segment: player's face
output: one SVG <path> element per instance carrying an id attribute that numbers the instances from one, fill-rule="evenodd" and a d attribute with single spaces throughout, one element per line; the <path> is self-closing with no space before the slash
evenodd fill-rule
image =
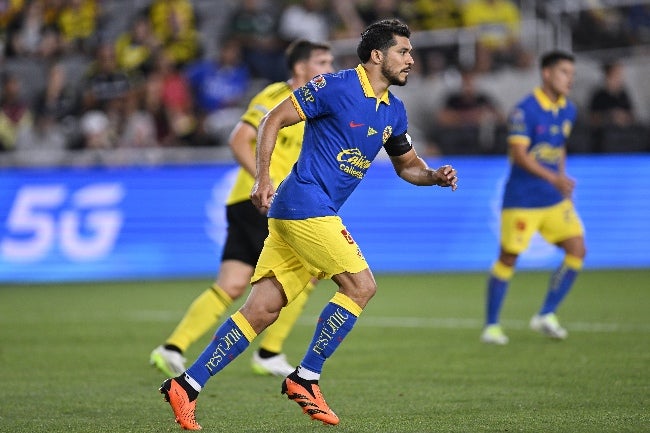
<path id="1" fill-rule="evenodd" d="M 555 94 L 559 96 L 566 96 L 569 94 L 573 84 L 575 73 L 575 66 L 573 62 L 566 60 L 561 60 L 553 66 L 546 69 L 544 78 L 549 89 Z"/>
<path id="2" fill-rule="evenodd" d="M 306 74 L 309 79 L 322 74 L 329 73 L 333 72 L 333 64 L 334 58 L 332 54 L 329 50 L 313 50 L 309 59 L 306 63 Z"/>
<path id="3" fill-rule="evenodd" d="M 414 62 L 414 60 L 411 54 L 412 47 L 408 38 L 401 36 L 395 36 L 396 44 L 389 48 L 383 58 L 381 68 L 383 76 L 387 79 L 390 85 L 394 85 L 403 86 L 407 83 L 408 75 Z"/>

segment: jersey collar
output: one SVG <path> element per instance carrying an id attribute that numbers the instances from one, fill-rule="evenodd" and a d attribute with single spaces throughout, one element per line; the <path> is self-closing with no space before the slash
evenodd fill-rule
<path id="1" fill-rule="evenodd" d="M 560 96 L 556 102 L 551 101 L 546 94 L 542 91 L 541 87 L 536 87 L 534 90 L 534 95 L 536 99 L 542 108 L 546 111 L 551 111 L 555 112 L 562 108 L 566 106 L 567 102 L 565 96 Z"/>
<path id="2" fill-rule="evenodd" d="M 365 96 L 375 98 L 379 101 L 376 103 L 382 102 L 387 103 L 385 104 L 390 105 L 389 98 L 389 93 L 387 89 L 380 98 L 377 98 L 371 85 L 368 78 L 365 70 L 360 63 L 355 69 L 357 74 Z"/>

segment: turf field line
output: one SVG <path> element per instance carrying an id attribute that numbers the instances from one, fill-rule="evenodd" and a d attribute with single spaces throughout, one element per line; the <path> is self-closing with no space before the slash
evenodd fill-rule
<path id="1" fill-rule="evenodd" d="M 481 329 L 483 325 L 482 320 L 470 318 L 406 317 L 384 317 L 367 315 L 360 318 L 360 326 L 383 328 L 412 328 L 445 329 Z M 564 320 L 562 324 L 570 331 L 599 333 L 633 332 L 650 333 L 650 324 L 590 322 L 573 322 Z M 166 310 L 137 310 L 126 312 L 129 320 L 141 322 L 176 322 L 180 317 L 177 312 Z M 528 321 L 516 320 L 503 320 L 502 325 L 509 329 L 524 330 L 529 328 Z M 313 327 L 318 317 L 305 316 L 299 319 L 296 325 Z"/>
<path id="2" fill-rule="evenodd" d="M 360 326 L 365 326 L 383 328 L 420 328 L 443 329 L 481 329 L 483 325 L 483 321 L 477 319 L 459 318 L 433 318 L 411 317 L 380 317 L 373 316 L 369 317 L 362 317 L 359 322 Z M 635 332 L 650 333 L 650 324 L 634 324 L 562 321 L 563 325 L 572 331 L 600 333 L 627 332 Z M 529 329 L 529 325 L 528 321 L 515 320 L 505 320 L 501 322 L 505 328 L 510 329 L 522 330 Z M 313 326 L 318 318 L 314 317 L 311 320 L 304 318 L 299 319 L 298 324 Z"/>

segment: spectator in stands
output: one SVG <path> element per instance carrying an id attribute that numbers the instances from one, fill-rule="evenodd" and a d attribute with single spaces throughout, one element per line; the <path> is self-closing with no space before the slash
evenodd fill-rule
<path id="1" fill-rule="evenodd" d="M 0 9 L 0 65 L 5 55 L 8 43 L 8 37 L 7 33 L 10 25 L 15 19 L 16 16 L 20 14 L 24 7 L 24 0 L 4 0 Z"/>
<path id="2" fill-rule="evenodd" d="M 80 105 L 81 117 L 80 121 L 85 138 L 80 144 L 73 146 L 82 148 L 87 146 L 104 148 L 114 146 L 127 95 L 132 88 L 129 76 L 118 67 L 113 44 L 109 42 L 104 42 L 96 48 L 95 58 L 86 72 L 81 85 L 81 100 Z"/>
<path id="3" fill-rule="evenodd" d="M 6 48 L 6 57 L 27 57 L 41 59 L 49 59 L 59 52 L 59 38 L 56 29 L 45 22 L 42 2 L 35 0 L 31 0 L 25 4 L 24 8 L 19 12 L 9 24 L 7 30 L 7 36 L 8 42 Z"/>
<path id="4" fill-rule="evenodd" d="M 79 145 L 74 147 L 86 150 L 110 149 L 114 147 L 117 140 L 117 133 L 111 124 L 106 112 L 98 110 L 91 110 L 84 113 L 80 119 L 80 127 L 81 135 Z"/>
<path id="5" fill-rule="evenodd" d="M 635 121 L 634 108 L 630 97 L 625 86 L 624 68 L 620 62 L 617 61 L 604 64 L 602 69 L 604 74 L 604 82 L 592 94 L 589 106 L 591 126 L 600 127 L 609 124 L 620 126 L 629 126 Z"/>
<path id="6" fill-rule="evenodd" d="M 91 54 L 94 50 L 97 43 L 97 36 L 101 26 L 101 9 L 96 0 L 68 0 L 60 11 L 57 21 L 59 31 L 61 35 L 61 42 L 63 49 L 66 53 L 76 53 Z"/>
<path id="7" fill-rule="evenodd" d="M 462 25 L 460 8 L 455 0 L 414 0 L 412 3 L 412 9 L 411 28 L 420 31 L 454 29 Z M 426 47 L 416 48 L 422 64 L 423 74 L 428 75 L 443 71 L 451 65 L 457 66 L 458 50 L 456 44 L 448 46 L 443 46 L 437 45 L 433 47 Z"/>
<path id="8" fill-rule="evenodd" d="M 2 6 L 3 6 L 0 10 L 0 29 L 6 29 L 11 21 L 23 10 L 24 6 L 25 0 L 4 0 Z"/>
<path id="9" fill-rule="evenodd" d="M 360 35 L 364 28 L 364 24 L 357 11 L 355 3 L 348 0 L 329 0 L 329 4 L 335 15 L 335 20 L 330 31 L 331 39 L 337 39 L 356 38 Z"/>
<path id="10" fill-rule="evenodd" d="M 47 26 L 53 27 L 57 27 L 58 18 L 63 8 L 66 4 L 67 0 L 39 0 L 42 4 L 44 21 Z"/>
<path id="11" fill-rule="evenodd" d="M 201 49 L 194 8 L 190 0 L 154 0 L 149 8 L 149 15 L 154 35 L 158 38 L 161 42 L 168 57 L 173 63 L 179 66 L 197 58 L 200 54 Z"/>
<path id="12" fill-rule="evenodd" d="M 149 79 L 144 83 L 143 94 L 144 110 L 149 113 L 154 122 L 156 139 L 157 143 L 162 146 L 171 146 L 177 143 L 173 134 L 171 126 L 164 106 L 162 102 L 162 87 L 160 79 Z"/>
<path id="13" fill-rule="evenodd" d="M 286 45 L 278 35 L 278 23 L 279 17 L 276 11 L 272 9 L 273 5 L 266 0 L 241 0 L 236 7 L 227 21 L 229 25 L 227 34 L 237 39 L 241 44 L 243 52 L 243 58 L 254 77 L 272 81 L 282 81 L 286 79 L 288 74 L 284 60 L 284 50 Z"/>
<path id="14" fill-rule="evenodd" d="M 397 18 L 404 22 L 410 22 L 411 16 L 411 10 L 407 2 L 403 2 L 398 0 L 359 0 L 357 3 L 357 8 L 359 15 L 366 26 L 382 19 L 388 19 Z"/>
<path id="15" fill-rule="evenodd" d="M 78 105 L 78 93 L 76 87 L 68 81 L 68 74 L 65 65 L 59 61 L 50 65 L 47 75 L 46 82 L 46 86 L 40 94 L 36 96 L 35 107 L 35 112 L 43 117 L 39 120 L 42 120 L 43 124 L 39 126 L 41 131 L 55 129 L 48 124 L 53 122 L 58 124 L 57 130 L 61 130 L 64 134 L 66 138 L 66 146 L 72 142 L 77 132 L 79 108 Z"/>
<path id="16" fill-rule="evenodd" d="M 581 9 L 571 26 L 572 32 L 574 49 L 579 50 L 583 50 L 613 48 L 623 47 L 627 45 L 625 26 L 625 18 L 621 9 L 614 7 L 606 7 L 603 1 L 599 0 L 590 0 L 588 8 Z"/>
<path id="17" fill-rule="evenodd" d="M 632 44 L 650 44 L 650 3 L 647 3 L 630 6 L 626 11 L 624 29 L 626 30 L 628 42 Z"/>
<path id="18" fill-rule="evenodd" d="M 118 65 L 122 69 L 131 74 L 135 73 L 145 75 L 150 71 L 154 52 L 161 46 L 160 40 L 154 35 L 149 18 L 145 13 L 140 13 L 135 15 L 129 29 L 120 34 L 115 43 L 115 47 Z"/>
<path id="19" fill-rule="evenodd" d="M 144 88 L 138 87 L 129 92 L 126 98 L 122 122 L 117 143 L 117 147 L 155 147 L 159 145 L 157 137 L 156 123 L 153 114 L 146 110 L 143 96 Z"/>
<path id="20" fill-rule="evenodd" d="M 614 61 L 603 64 L 604 82 L 592 92 L 589 104 L 589 121 L 593 134 L 593 144 L 595 152 L 603 150 L 605 136 L 609 129 L 621 131 L 634 129 L 636 121 L 633 104 L 625 85 L 624 65 L 618 61 Z"/>
<path id="21" fill-rule="evenodd" d="M 446 154 L 466 154 L 490 152 L 494 150 L 494 142 L 497 128 L 503 128 L 505 124 L 505 116 L 494 99 L 485 92 L 479 90 L 476 84 L 476 71 L 469 69 L 463 69 L 460 74 L 460 87 L 448 94 L 442 107 L 436 114 L 436 140 L 441 151 Z"/>
<path id="22" fill-rule="evenodd" d="M 68 146 L 68 141 L 66 133 L 61 124 L 57 122 L 55 113 L 43 105 L 34 110 L 34 117 L 33 126 L 26 128 L 21 128 L 17 135 L 15 149 L 16 158 L 25 162 L 31 165 L 42 163 L 56 163 L 61 161 Z"/>
<path id="23" fill-rule="evenodd" d="M 193 103 L 190 86 L 183 74 L 181 74 L 177 66 L 166 51 L 160 51 L 155 55 L 153 72 L 147 77 L 145 85 L 145 107 L 152 115 L 155 121 L 157 138 L 159 143 L 164 146 L 176 146 L 193 145 L 197 122 L 193 110 Z"/>
<path id="24" fill-rule="evenodd" d="M 119 68 L 116 59 L 115 49 L 112 43 L 108 42 L 104 42 L 97 47 L 94 60 L 90 65 L 85 74 L 81 87 L 81 111 L 87 111 L 93 109 L 108 110 L 111 104 L 115 99 L 123 97 L 128 91 L 131 85 L 129 77 L 126 72 Z"/>
<path id="25" fill-rule="evenodd" d="M 15 147 L 16 139 L 21 130 L 31 128 L 33 121 L 33 116 L 32 111 L 22 97 L 22 84 L 18 77 L 5 71 L 1 76 L 0 107 L 0 151 L 12 151 Z"/>
<path id="26" fill-rule="evenodd" d="M 328 4 L 327 0 L 303 0 L 291 4 L 282 11 L 279 21 L 279 36 L 288 42 L 298 39 L 305 39 L 311 41 L 325 41 L 330 40 L 331 19 L 328 10 Z"/>
<path id="27" fill-rule="evenodd" d="M 520 42 L 520 28 L 521 20 L 519 10 L 515 3 L 510 0 L 469 0 L 464 5 L 462 11 L 463 26 L 477 27 L 476 68 L 481 72 L 486 72 L 504 65 L 512 65 L 524 68 L 529 67 L 531 63 L 531 56 L 522 46 Z"/>
<path id="28" fill-rule="evenodd" d="M 221 43 L 217 60 L 206 59 L 198 61 L 189 65 L 184 74 L 191 88 L 198 119 L 197 134 L 196 140 L 204 139 L 204 144 L 211 145 L 219 145 L 225 143 L 230 132 L 237 122 L 244 111 L 242 105 L 250 84 L 250 74 L 248 68 L 243 62 L 240 42 L 236 39 L 230 38 Z"/>

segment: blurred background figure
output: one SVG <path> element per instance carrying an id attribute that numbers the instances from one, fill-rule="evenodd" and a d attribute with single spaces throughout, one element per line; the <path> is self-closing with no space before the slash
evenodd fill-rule
<path id="1" fill-rule="evenodd" d="M 190 146 L 196 144 L 194 140 L 197 126 L 196 116 L 194 112 L 193 101 L 189 83 L 166 51 L 160 51 L 155 55 L 153 71 L 148 75 L 145 85 L 145 108 L 154 116 L 158 140 L 162 146 Z"/>
<path id="2" fill-rule="evenodd" d="M 530 54 L 526 52 L 520 41 L 521 21 L 520 13 L 516 4 L 510 0 L 469 0 L 463 4 L 462 17 L 464 27 L 477 27 L 476 63 L 475 68 L 481 72 L 486 72 L 505 65 L 527 68 L 531 65 L 532 61 Z"/>
<path id="3" fill-rule="evenodd" d="M 625 127 L 634 123 L 635 119 L 633 104 L 625 86 L 624 66 L 618 61 L 605 63 L 602 68 L 604 79 L 602 84 L 594 90 L 589 104 L 590 118 L 591 123 L 594 128 L 600 128 L 604 126 L 611 125 L 621 127 Z"/>
<path id="4" fill-rule="evenodd" d="M 122 123 L 119 132 L 119 136 L 117 140 L 117 147 L 141 148 L 144 147 L 159 147 L 156 125 L 153 114 L 147 111 L 144 96 L 144 87 L 137 87 L 128 93 L 125 102 Z"/>
<path id="5" fill-rule="evenodd" d="M 633 103 L 625 84 L 625 76 L 623 64 L 617 61 L 605 63 L 602 67 L 603 81 L 592 93 L 589 103 L 589 122 L 592 133 L 592 141 L 593 150 L 597 152 L 606 152 L 632 150 L 644 150 L 646 144 L 635 139 L 637 126 Z"/>
<path id="6" fill-rule="evenodd" d="M 250 84 L 250 72 L 243 60 L 241 45 L 237 39 L 230 38 L 221 42 L 217 59 L 203 59 L 189 64 L 184 73 L 191 90 L 198 119 L 197 132 L 197 144 L 210 145 L 221 145 L 226 143 L 228 135 L 239 119 L 244 110 L 243 106 Z"/>
<path id="7" fill-rule="evenodd" d="M 426 31 L 429 30 L 447 30 L 459 28 L 462 24 L 460 7 L 456 0 L 413 0 L 412 5 L 411 29 Z M 424 75 L 432 75 L 442 72 L 449 67 L 457 67 L 458 48 L 453 44 L 448 45 L 437 45 L 430 47 L 419 48 L 415 47 L 418 54 L 422 70 Z"/>
<path id="8" fill-rule="evenodd" d="M 332 20 L 329 14 L 328 0 L 303 0 L 289 4 L 280 15 L 278 32 L 281 38 L 290 43 L 293 39 L 305 39 L 311 41 L 325 41 L 330 40 L 330 29 L 332 26 Z"/>
<path id="9" fill-rule="evenodd" d="M 57 21 L 62 49 L 67 53 L 77 53 L 92 54 L 98 43 L 97 37 L 101 29 L 102 23 L 101 19 L 102 15 L 101 5 L 95 0 L 67 0 L 58 15 Z"/>
<path id="10" fill-rule="evenodd" d="M 624 28 L 627 33 L 627 42 L 631 44 L 650 44 L 650 3 L 631 5 L 625 15 L 625 23 Z"/>
<path id="11" fill-rule="evenodd" d="M 118 66 L 123 70 L 131 74 L 145 75 L 149 73 L 152 67 L 152 62 L 154 54 L 161 46 L 160 40 L 154 35 L 149 17 L 144 13 L 137 13 L 132 19 L 128 29 L 120 33 L 115 42 L 115 49 Z"/>
<path id="12" fill-rule="evenodd" d="M 50 65 L 47 75 L 46 86 L 36 98 L 35 107 L 35 112 L 46 118 L 44 123 L 48 123 L 47 128 L 41 128 L 44 130 L 54 128 L 49 125 L 52 122 L 57 124 L 57 131 L 59 131 L 64 135 L 66 143 L 66 148 L 71 146 L 77 133 L 79 109 L 79 96 L 75 83 L 70 81 L 67 69 L 65 64 L 61 62 L 55 62 Z"/>
<path id="13" fill-rule="evenodd" d="M 584 8 L 579 8 L 574 20 L 574 26 L 573 38 L 576 48 L 583 49 L 603 49 L 624 46 L 626 42 L 625 16 L 623 10 L 615 7 L 606 7 L 603 1 L 599 0 L 587 0 L 590 7 Z"/>
<path id="14" fill-rule="evenodd" d="M 63 158 L 66 152 L 68 143 L 68 138 L 64 129 L 56 120 L 56 114 L 45 106 L 41 106 L 34 111 L 33 116 L 34 117 L 32 127 L 21 128 L 18 132 L 16 137 L 15 150 L 17 159 L 23 163 L 31 165 L 47 165 L 59 163 Z"/>
<path id="15" fill-rule="evenodd" d="M 162 45 L 168 57 L 177 65 L 182 65 L 200 56 L 201 47 L 195 12 L 192 2 L 188 0 L 154 0 L 149 7 L 148 12 L 153 32 Z"/>
<path id="16" fill-rule="evenodd" d="M 80 123 L 80 129 L 81 135 L 79 138 L 79 148 L 86 150 L 110 149 L 114 147 L 117 139 L 117 132 L 112 128 L 108 117 L 105 112 L 98 110 L 91 110 L 86 112 L 81 116 Z"/>
<path id="17" fill-rule="evenodd" d="M 259 78 L 269 81 L 284 81 L 288 76 L 288 72 L 284 63 L 284 50 L 286 45 L 279 36 L 278 32 L 279 18 L 279 11 L 276 3 L 265 0 L 243 0 L 236 5 L 227 21 L 229 25 L 226 33 L 240 42 L 242 49 L 244 61 L 255 78 Z"/>
<path id="18" fill-rule="evenodd" d="M 487 153 L 495 151 L 496 128 L 504 129 L 505 123 L 505 116 L 493 97 L 478 88 L 476 83 L 477 73 L 472 69 L 462 69 L 460 75 L 458 88 L 448 93 L 441 108 L 435 115 L 435 124 L 434 139 L 443 154 L 468 154 Z"/>
<path id="19" fill-rule="evenodd" d="M 22 96 L 22 85 L 17 76 L 7 72 L 3 72 L 0 76 L 1 83 L 0 92 L 0 151 L 12 151 L 15 147 L 16 139 L 21 131 L 32 128 L 33 120 L 33 115 L 32 111 Z"/>
<path id="20" fill-rule="evenodd" d="M 85 138 L 90 140 L 83 140 L 72 147 L 85 149 L 89 144 L 91 148 L 101 147 L 113 147 L 117 138 L 120 121 L 123 113 L 126 97 L 131 88 L 131 83 L 129 77 L 117 64 L 113 43 L 104 42 L 96 48 L 95 59 L 89 66 L 83 78 L 81 89 L 80 111 L 81 115 L 80 121 Z M 106 127 L 110 132 L 105 131 Z"/>
<path id="21" fill-rule="evenodd" d="M 48 24 L 45 19 L 43 5 L 40 1 L 33 0 L 25 3 L 23 8 L 18 11 L 16 16 L 8 23 L 7 34 L 6 56 L 11 58 L 20 57 L 27 57 L 41 59 L 47 59 L 51 58 L 59 52 L 59 36 L 55 27 Z"/>

